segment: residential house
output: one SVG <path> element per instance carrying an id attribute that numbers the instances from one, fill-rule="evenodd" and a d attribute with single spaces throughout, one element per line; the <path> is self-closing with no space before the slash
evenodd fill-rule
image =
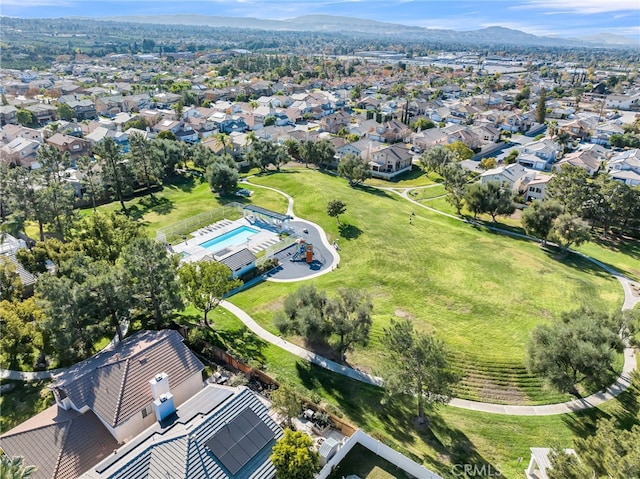
<path id="1" fill-rule="evenodd" d="M 640 92 L 635 91 L 620 95 L 616 94 L 608 95 L 605 99 L 605 108 L 623 110 L 635 110 L 640 109 Z"/>
<path id="2" fill-rule="evenodd" d="M 616 154 L 607 162 L 606 167 L 608 174 L 612 179 L 623 182 L 628 185 L 634 187 L 640 184 L 640 149 L 632 149 Z"/>
<path id="3" fill-rule="evenodd" d="M 159 122 L 152 127 L 152 131 L 158 133 L 162 131 L 168 131 L 174 133 L 172 134 L 177 134 L 178 131 L 182 129 L 183 124 L 181 121 L 177 121 L 168 119 L 166 119 Z"/>
<path id="4" fill-rule="evenodd" d="M 554 166 L 554 169 L 559 169 L 568 164 L 584 169 L 591 177 L 598 172 L 601 166 L 606 159 L 606 157 L 597 153 L 596 151 L 592 150 L 580 149 L 580 150 L 567 154 Z"/>
<path id="5" fill-rule="evenodd" d="M 75 160 L 82 156 L 87 156 L 91 154 L 91 142 L 83 139 L 72 136 L 59 133 L 57 133 L 44 141 L 46 143 L 55 147 L 63 154 L 68 152 L 70 156 L 71 160 Z"/>
<path id="6" fill-rule="evenodd" d="M 119 95 L 111 96 L 99 97 L 95 98 L 94 102 L 95 108 L 98 114 L 109 117 L 115 116 L 118 113 L 125 111 L 127 111 L 124 102 L 123 96 Z"/>
<path id="7" fill-rule="evenodd" d="M 576 119 L 559 126 L 558 130 L 565 132 L 574 139 L 581 141 L 585 140 L 591 136 L 591 125 L 585 121 L 580 119 Z"/>
<path id="8" fill-rule="evenodd" d="M 336 134 L 343 128 L 347 127 L 351 122 L 352 117 L 347 113 L 343 111 L 339 111 L 331 115 L 328 115 L 322 118 L 319 123 L 322 131 L 330 132 L 331 133 Z"/>
<path id="9" fill-rule="evenodd" d="M 198 132 L 191 127 L 187 126 L 175 132 L 176 139 L 189 143 L 194 143 L 198 142 L 199 138 Z"/>
<path id="10" fill-rule="evenodd" d="M 205 118 L 192 117 L 188 118 L 186 124 L 190 126 L 194 130 L 195 130 L 200 138 L 206 138 L 218 132 L 215 123 Z"/>
<path id="11" fill-rule="evenodd" d="M 17 251 L 27 247 L 26 243 L 23 239 L 18 239 L 7 233 L 3 233 L 0 237 L 0 258 L 4 258 L 14 265 L 16 271 L 20 278 L 23 288 L 23 297 L 28 297 L 32 295 L 36 278 L 33 274 L 27 271 L 15 256 Z"/>
<path id="12" fill-rule="evenodd" d="M 521 183 L 518 193 L 524 191 L 524 198 L 526 202 L 537 200 L 543 201 L 545 197 L 546 188 L 553 177 L 553 175 L 535 174 L 535 176 L 526 178 L 526 180 Z"/>
<path id="13" fill-rule="evenodd" d="M 17 121 L 16 116 L 17 108 L 12 105 L 2 105 L 0 108 L 0 127 L 9 124 L 15 124 Z"/>
<path id="14" fill-rule="evenodd" d="M 362 158 L 364 158 L 367 152 L 372 149 L 373 142 L 366 138 L 354 142 L 343 145 L 335 149 L 337 155 L 341 157 L 347 154 L 352 154 Z"/>
<path id="15" fill-rule="evenodd" d="M 520 154 L 517 160 L 518 163 L 526 167 L 538 170 L 544 170 L 548 169 L 553 161 L 555 161 L 558 151 L 558 147 L 556 143 L 548 139 L 542 139 L 522 146 L 520 150 Z"/>
<path id="16" fill-rule="evenodd" d="M 8 124 L 3 127 L 1 131 L 2 136 L 2 140 L 7 143 L 12 141 L 17 138 L 23 138 L 37 141 L 43 143 L 44 137 L 42 130 L 34 129 L 18 125 Z"/>
<path id="17" fill-rule="evenodd" d="M 172 413 L 167 420 L 159 421 L 139 435 L 132 443 L 116 450 L 100 463 L 83 474 L 81 479 L 141 479 L 150 477 L 203 478 L 231 479 L 238 478 L 275 479 L 275 468 L 270 458 L 275 442 L 282 437 L 282 430 L 271 416 L 268 407 L 255 393 L 243 387 L 238 390 L 214 385 L 209 385 Z"/>
<path id="18" fill-rule="evenodd" d="M 413 153 L 403 145 L 397 144 L 392 146 L 381 145 L 364 153 L 364 159 L 367 160 L 370 166 L 372 176 L 387 179 L 391 179 L 402 173 L 412 170 L 412 161 Z"/>
<path id="19" fill-rule="evenodd" d="M 202 390 L 202 362 L 183 344 L 181 335 L 175 330 L 142 331 L 105 350 L 57 375 L 50 386 L 56 401 L 55 405 L 1 436 L 0 447 L 11 456 L 23 456 L 27 464 L 33 464 L 39 468 L 33 479 L 70 479 L 78 477 L 112 452 L 120 444 L 133 438 L 155 424 L 170 404 L 178 407 Z"/>
<path id="20" fill-rule="evenodd" d="M 522 179 L 527 173 L 527 169 L 518 163 L 514 163 L 509 165 L 502 165 L 484 172 L 480 176 L 481 183 L 486 184 L 490 182 L 497 182 L 503 185 L 507 185 L 513 190 L 517 191 L 520 185 Z"/>
<path id="21" fill-rule="evenodd" d="M 48 104 L 44 104 L 38 103 L 39 104 L 29 105 L 24 108 L 32 113 L 34 120 L 37 124 L 41 126 L 53 121 L 57 118 L 57 109 L 53 106 Z"/>
<path id="22" fill-rule="evenodd" d="M 448 143 L 448 136 L 441 128 L 432 128 L 413 133 L 410 136 L 410 142 L 414 145 L 424 150 L 427 148 L 438 145 L 443 145 Z"/>
<path id="23" fill-rule="evenodd" d="M 603 123 L 596 126 L 593 134 L 590 141 L 593 143 L 606 146 L 610 145 L 610 137 L 613 135 L 620 135 L 624 134 L 624 129 L 620 126 L 612 122 L 606 122 L 608 123 Z"/>
<path id="24" fill-rule="evenodd" d="M 30 168 L 36 160 L 36 151 L 42 143 L 34 140 L 18 137 L 7 144 L 2 146 L 0 150 L 1 154 L 0 160 L 10 166 L 20 166 Z"/>
<path id="25" fill-rule="evenodd" d="M 66 103 L 74 110 L 75 114 L 75 118 L 79 121 L 90 119 L 97 119 L 98 115 L 93 101 L 88 99 L 81 100 L 71 100 Z"/>
<path id="26" fill-rule="evenodd" d="M 157 108 L 166 109 L 171 108 L 171 106 L 177 103 L 181 100 L 182 96 L 174 93 L 167 92 L 165 93 L 161 93 L 157 94 L 153 97 L 153 101 Z"/>

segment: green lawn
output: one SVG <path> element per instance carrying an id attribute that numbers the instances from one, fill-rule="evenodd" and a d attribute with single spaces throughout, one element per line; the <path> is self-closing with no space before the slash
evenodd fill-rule
<path id="1" fill-rule="evenodd" d="M 444 477 L 453 478 L 452 465 L 467 463 L 490 466 L 501 471 L 505 478 L 522 478 L 529 456 L 529 447 L 571 447 L 573 438 L 592 433 L 595 419 L 614 417 L 621 426 L 627 428 L 640 421 L 637 399 L 640 395 L 640 377 L 636 375 L 632 389 L 601 407 L 581 413 L 557 416 L 523 417 L 480 413 L 447 406 L 428 411 L 431 427 L 418 429 L 412 423 L 417 411 L 415 402 L 408 398 L 385 401 L 382 390 L 329 372 L 313 365 L 255 337 L 235 316 L 223 310 L 216 310 L 212 316 L 215 331 L 210 332 L 217 343 L 243 357 L 253 357 L 264 365 L 267 373 L 280 381 L 300 389 L 309 397 L 338 409 L 351 421 L 373 436 Z"/>
<path id="2" fill-rule="evenodd" d="M 200 178 L 188 175 L 190 176 L 177 176 L 165 181 L 162 191 L 155 194 L 153 199 L 147 195 L 124 202 L 132 217 L 144 224 L 150 236 L 154 237 L 157 229 L 167 226 L 195 215 L 216 209 L 225 204 L 233 201 L 241 203 L 255 203 L 267 208 L 280 212 L 286 212 L 287 202 L 283 196 L 271 191 L 260 188 L 255 189 L 247 185 L 241 184 L 239 185 L 255 192 L 250 199 L 232 196 L 223 198 L 211 192 L 208 183 Z M 120 211 L 120 205 L 117 201 L 98 207 L 102 211 Z M 81 214 L 91 214 L 92 208 L 81 210 Z"/>
<path id="3" fill-rule="evenodd" d="M 475 377 L 496 377 L 496 385 L 472 384 L 460 393 L 462 397 L 508 402 L 539 403 L 564 400 L 566 396 L 544 391 L 540 382 L 528 375 L 524 369 L 524 351 L 529 334 L 536 325 L 551 320 L 561 312 L 588 303 L 598 308 L 613 310 L 620 306 L 623 294 L 617 282 L 590 263 L 573 255 L 556 258 L 533 243 L 500 235 L 415 207 L 395 194 L 370 188 L 349 188 L 344 180 L 317 172 L 300 171 L 253 178 L 254 182 L 282 189 L 295 197 L 295 214 L 321 224 L 331 239 L 340 238 L 342 262 L 338 270 L 310 281 L 319 288 L 332 292 L 342 286 L 361 288 L 370 293 L 374 303 L 374 322 L 371 345 L 349 354 L 349 362 L 374 372 L 382 350 L 380 338 L 392 317 L 413 317 L 417 329 L 434 333 L 451 347 L 457 367 Z M 264 327 L 275 332 L 272 322 L 273 313 L 280 309 L 285 296 L 300 286 L 295 283 L 264 283 L 233 297 L 232 301 L 248 312 Z M 347 211 L 340 219 L 348 225 L 346 237 L 340 235 L 336 222 L 325 214 L 326 203 L 333 198 L 347 202 Z M 504 398 L 494 397 L 492 389 L 509 390 Z M 411 226 L 408 219 L 413 210 L 416 214 Z"/>
<path id="4" fill-rule="evenodd" d="M 39 381 L 29 382 L 2 380 L 2 385 L 11 384 L 15 385 L 11 390 L 0 394 L 0 434 L 7 431 L 54 404 L 54 400 L 52 392 L 48 388 L 49 381 Z"/>
<path id="5" fill-rule="evenodd" d="M 338 467 L 329 477 L 333 479 L 338 479 L 353 474 L 357 475 L 362 479 L 409 479 L 409 477 L 405 472 L 369 450 L 360 444 L 356 444 L 340 463 Z"/>

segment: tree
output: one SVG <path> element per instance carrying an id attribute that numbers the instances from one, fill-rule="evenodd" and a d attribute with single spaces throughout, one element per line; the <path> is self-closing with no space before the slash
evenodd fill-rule
<path id="1" fill-rule="evenodd" d="M 568 164 L 562 167 L 554 176 L 549 183 L 547 190 L 548 196 L 559 202 L 564 208 L 565 212 L 574 215 L 581 215 L 585 204 L 590 198 L 590 189 L 588 173 L 582 168 Z"/>
<path id="2" fill-rule="evenodd" d="M 546 115 L 546 91 L 543 87 L 540 92 L 540 93 L 536 107 L 535 117 L 535 121 L 540 124 L 544 123 Z"/>
<path id="3" fill-rule="evenodd" d="M 206 169 L 205 176 L 209 183 L 212 190 L 221 194 L 232 194 L 236 189 L 239 178 L 239 174 L 236 166 L 234 160 L 227 155 L 215 161 L 211 162 Z M 228 157 L 228 160 L 223 159 Z"/>
<path id="4" fill-rule="evenodd" d="M 340 360 L 344 361 L 346 352 L 348 351 L 356 344 L 366 345 L 369 340 L 369 336 L 372 323 L 371 313 L 373 308 L 372 302 L 366 293 L 353 288 L 339 288 L 337 297 L 329 300 L 326 307 L 326 316 L 331 326 L 333 334 L 337 335 L 339 339 L 336 349 Z"/>
<path id="5" fill-rule="evenodd" d="M 528 235 L 533 236 L 540 239 L 542 246 L 544 246 L 553 226 L 555 220 L 562 212 L 562 207 L 559 203 L 552 201 L 543 202 L 539 200 L 534 200 L 530 206 L 522 211 L 522 225 Z"/>
<path id="6" fill-rule="evenodd" d="M 383 329 L 383 343 L 385 347 L 388 360 L 382 370 L 386 392 L 391 395 L 407 394 L 418 399 L 418 419 L 421 424 L 425 422 L 425 405 L 442 403 L 446 403 L 450 400 L 453 385 L 459 381 L 459 377 L 451 369 L 446 357 L 445 345 L 431 335 L 415 331 L 412 323 L 409 319 L 397 320 L 392 319 L 389 328 Z"/>
<path id="7" fill-rule="evenodd" d="M 279 170 L 281 165 L 288 161 L 288 156 L 283 146 L 277 144 L 273 142 L 258 140 L 253 143 L 251 151 L 247 154 L 245 158 L 251 165 L 259 168 L 263 172 L 267 172 L 269 165 L 274 165 Z"/>
<path id="8" fill-rule="evenodd" d="M 222 263 L 215 261 L 201 261 L 196 263 L 188 262 L 182 265 L 178 271 L 178 274 L 182 288 L 183 293 L 188 301 L 192 303 L 195 307 L 203 312 L 203 321 L 205 326 L 210 327 L 208 320 L 208 313 L 216 308 L 223 299 L 226 294 L 242 285 L 242 280 L 232 278 L 232 273 L 230 269 Z"/>
<path id="9" fill-rule="evenodd" d="M 519 151 L 515 149 L 514 149 L 509 152 L 509 154 L 504 158 L 504 163 L 507 165 L 515 163 L 519 155 Z"/>
<path id="10" fill-rule="evenodd" d="M 57 109 L 58 117 L 62 120 L 69 121 L 75 118 L 76 114 L 74 109 L 65 103 L 60 103 L 57 105 Z"/>
<path id="11" fill-rule="evenodd" d="M 23 285 L 15 264 L 6 256 L 0 254 L 0 301 L 10 301 L 21 298 L 23 291 Z M 0 233 L 0 239 L 2 236 Z"/>
<path id="12" fill-rule="evenodd" d="M 487 157 L 489 158 L 485 158 L 481 159 L 480 164 L 480 168 L 484 170 L 494 169 L 497 165 L 496 158 L 494 157 Z"/>
<path id="13" fill-rule="evenodd" d="M 104 192 L 104 186 L 97 167 L 97 163 L 92 157 L 83 156 L 76 160 L 76 165 L 81 175 L 81 182 L 85 190 L 84 194 L 89 195 L 95 213 L 97 205 L 96 203 L 98 198 L 102 196 Z"/>
<path id="14" fill-rule="evenodd" d="M 292 419 L 298 417 L 301 411 L 302 405 L 302 399 L 296 391 L 282 384 L 279 388 L 271 392 L 270 398 L 273 409 L 274 409 L 286 418 L 287 427 L 292 428 Z"/>
<path id="15" fill-rule="evenodd" d="M 0 479 L 27 479 L 33 476 L 37 470 L 37 467 L 33 465 L 27 466 L 23 466 L 23 457 L 15 457 L 11 458 L 7 455 L 3 453 L 0 457 Z"/>
<path id="16" fill-rule="evenodd" d="M 457 162 L 446 164 L 441 173 L 444 180 L 444 187 L 448 194 L 446 199 L 451 205 L 455 207 L 458 215 L 460 215 L 464 200 L 466 183 L 467 183 L 467 171 Z"/>
<path id="17" fill-rule="evenodd" d="M 439 174 L 441 173 L 445 165 L 455 161 L 455 155 L 451 150 L 441 146 L 436 146 L 427 149 L 420 157 L 419 162 L 420 167 L 426 172 L 435 172 Z"/>
<path id="18" fill-rule="evenodd" d="M 474 220 L 477 219 L 477 215 L 486 211 L 486 187 L 480 183 L 473 183 L 466 188 L 464 197 L 464 201 L 468 210 L 472 212 L 474 216 Z"/>
<path id="19" fill-rule="evenodd" d="M 342 177 L 348 180 L 350 186 L 353 187 L 363 183 L 366 179 L 370 177 L 370 168 L 367 161 L 353 154 L 346 154 L 341 159 L 338 165 L 338 174 Z"/>
<path id="20" fill-rule="evenodd" d="M 300 287 L 293 293 L 289 295 L 285 298 L 283 311 L 277 313 L 274 317 L 274 325 L 283 333 L 293 333 L 298 334 L 304 338 L 308 343 L 319 342 L 324 342 L 331 335 L 331 326 L 326 317 L 326 307 L 328 299 L 325 293 L 317 290 L 313 285 L 305 285 Z"/>
<path id="21" fill-rule="evenodd" d="M 71 235 L 71 239 L 77 241 L 79 249 L 94 260 L 104 260 L 114 265 L 126 246 L 144 236 L 138 224 L 126 216 L 112 211 L 108 212 L 97 211 L 91 215 L 84 217 L 76 223 Z"/>
<path id="22" fill-rule="evenodd" d="M 175 141 L 177 140 L 176 135 L 170 130 L 165 130 L 161 131 L 157 134 L 156 139 L 166 139 L 170 140 Z"/>
<path id="23" fill-rule="evenodd" d="M 346 211 L 347 207 L 346 203 L 345 203 L 340 200 L 331 200 L 327 206 L 327 212 L 328 216 L 336 218 L 339 226 L 340 224 L 339 215 L 344 214 Z"/>
<path id="24" fill-rule="evenodd" d="M 313 479 L 316 473 L 320 471 L 320 460 L 318 452 L 313 447 L 313 442 L 309 435 L 300 431 L 293 431 L 290 429 L 285 429 L 283 437 L 276 442 L 272 450 L 272 454 L 270 458 L 276 469 L 276 477 L 279 479 Z"/>
<path id="25" fill-rule="evenodd" d="M 515 205 L 513 201 L 513 192 L 508 186 L 502 185 L 497 182 L 490 182 L 485 185 L 486 204 L 485 202 L 485 211 L 491 215 L 494 222 L 496 222 L 496 217 L 510 215 L 515 211 Z"/>
<path id="26" fill-rule="evenodd" d="M 169 326 L 173 310 L 178 309 L 182 307 L 176 275 L 177 259 L 168 255 L 163 245 L 149 238 L 137 238 L 123 250 L 121 257 L 126 276 L 130 284 L 130 292 L 136 300 L 136 307 L 153 318 L 157 330 Z"/>
<path id="27" fill-rule="evenodd" d="M 151 185 L 158 182 L 162 169 L 162 150 L 155 148 L 153 144 L 145 139 L 144 135 L 137 133 L 133 133 L 129 138 L 131 164 L 136 175 L 146 186 L 147 192 L 153 197 Z"/>
<path id="28" fill-rule="evenodd" d="M 69 154 L 63 154 L 56 148 L 51 145 L 42 145 L 37 151 L 36 157 L 41 166 L 36 171 L 44 187 L 37 190 L 36 195 L 39 199 L 39 210 L 45 223 L 53 224 L 59 238 L 63 240 L 70 225 L 75 195 L 74 191 L 70 184 L 62 180 L 65 169 L 70 166 Z"/>
<path id="29" fill-rule="evenodd" d="M 16 120 L 20 125 L 25 126 L 32 126 L 34 123 L 34 117 L 31 111 L 25 109 L 19 108 L 16 113 Z"/>
<path id="30" fill-rule="evenodd" d="M 554 449 L 551 456 L 551 468 L 548 472 L 549 479 L 573 479 L 592 478 L 623 479 L 640 477 L 640 447 L 637 439 L 640 435 L 640 426 L 636 424 L 630 429 L 619 428 L 614 418 L 602 419 L 597 422 L 595 433 L 587 437 L 574 439 L 577 457 Z"/>
<path id="31" fill-rule="evenodd" d="M 124 335 L 121 328 L 121 322 L 129 317 L 129 312 L 134 303 L 134 298 L 130 295 L 129 286 L 123 270 L 121 266 L 112 264 L 106 261 L 95 261 L 89 265 L 88 274 L 83 285 L 87 292 L 88 305 L 93 306 L 93 316 L 100 318 L 104 318 L 106 322 L 110 322 L 117 335 L 119 341 L 123 341 Z"/>
<path id="32" fill-rule="evenodd" d="M 0 343 L 1 349 L 6 356 L 7 364 L 2 367 L 13 367 L 18 365 L 20 357 L 28 363 L 35 345 L 42 343 L 39 330 L 44 317 L 42 311 L 37 305 L 34 297 L 23 301 L 0 301 Z"/>
<path id="33" fill-rule="evenodd" d="M 108 189 L 115 191 L 117 199 L 120 203 L 122 211 L 127 215 L 127 210 L 124 201 L 124 195 L 132 186 L 131 177 L 126 162 L 122 161 L 119 149 L 114 139 L 110 137 L 107 137 L 95 145 L 94 152 L 102 169 L 103 176 L 103 180 Z"/>
<path id="34" fill-rule="evenodd" d="M 420 117 L 422 118 L 419 118 L 413 123 L 410 126 L 413 131 L 421 131 L 427 129 L 435 128 L 435 123 L 430 119 L 424 117 Z"/>
<path id="35" fill-rule="evenodd" d="M 472 158 L 474 153 L 466 144 L 459 140 L 457 140 L 452 143 L 442 147 L 452 152 L 457 160 L 460 161 L 464 160 L 468 160 Z"/>
<path id="36" fill-rule="evenodd" d="M 527 366 L 530 371 L 545 378 L 558 390 L 578 395 L 576 385 L 583 383 L 599 387 L 604 386 L 613 371 L 613 364 L 617 352 L 621 352 L 623 348 L 622 340 L 619 334 L 622 327 L 622 321 L 619 315 L 609 316 L 605 313 L 583 308 L 579 310 L 563 313 L 560 320 L 548 325 L 540 325 L 533 331 L 528 345 Z"/>
<path id="37" fill-rule="evenodd" d="M 555 218 L 551 232 L 552 239 L 558 243 L 565 252 L 569 249 L 571 245 L 579 246 L 590 239 L 590 229 L 588 224 L 580 218 L 569 214 L 563 214 Z"/>
<path id="38" fill-rule="evenodd" d="M 49 352 L 55 353 L 61 366 L 69 365 L 86 358 L 94 353 L 94 345 L 108 330 L 103 317 L 96 316 L 89 292 L 85 285 L 91 259 L 76 251 L 68 260 L 58 264 L 58 276 L 46 274 L 39 276 L 35 290 L 45 316 L 42 329 L 46 348 Z"/>
<path id="39" fill-rule="evenodd" d="M 336 153 L 332 143 L 328 140 L 324 139 L 313 143 L 316 151 L 315 156 L 317 159 L 317 163 L 320 168 L 327 167 L 334 161 Z"/>

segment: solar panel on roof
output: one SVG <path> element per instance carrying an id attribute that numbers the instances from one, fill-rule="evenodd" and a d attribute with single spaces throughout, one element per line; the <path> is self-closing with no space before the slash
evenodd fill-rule
<path id="1" fill-rule="evenodd" d="M 214 435 L 206 444 L 210 450 L 233 476 L 274 438 L 275 434 L 250 408 L 246 408 L 230 422 L 217 431 Z"/>

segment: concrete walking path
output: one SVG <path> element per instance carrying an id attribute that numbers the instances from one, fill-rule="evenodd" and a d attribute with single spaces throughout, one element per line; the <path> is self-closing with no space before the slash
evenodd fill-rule
<path id="1" fill-rule="evenodd" d="M 632 372 L 638 367 L 634 348 L 625 348 L 623 369 L 621 374 L 615 382 L 605 390 L 593 394 L 585 398 L 555 404 L 531 406 L 504 405 L 466 400 L 455 398 L 450 401 L 449 405 L 459 408 L 489 413 L 522 416 L 533 416 L 556 415 L 580 411 L 596 407 L 616 397 L 630 386 Z M 289 342 L 265 330 L 245 312 L 231 303 L 225 301 L 220 305 L 234 314 L 252 331 L 263 339 L 297 356 L 329 370 L 366 383 L 383 386 L 382 378 L 367 374 L 337 363 Z M 622 309 L 630 309 L 640 302 L 640 296 L 633 293 L 634 282 L 614 269 L 581 253 L 577 253 L 610 273 L 621 283 L 624 293 L 624 302 Z M 469 220 L 437 210 L 422 204 L 410 198 L 407 193 L 413 188 L 396 189 L 392 188 L 381 188 L 395 193 L 416 205 L 452 219 L 472 224 Z M 501 233 L 533 241 L 539 241 L 529 236 L 486 225 L 488 229 Z M 274 188 L 264 187 L 282 194 L 289 199 L 288 214 L 293 215 L 293 197 Z M 249 183 L 255 186 L 262 186 Z"/>
<path id="2" fill-rule="evenodd" d="M 555 415 L 575 412 L 596 407 L 616 397 L 630 386 L 632 372 L 638 367 L 634 348 L 625 348 L 623 369 L 621 374 L 615 382 L 605 390 L 591 395 L 585 398 L 549 405 L 527 406 L 505 405 L 472 401 L 455 398 L 450 401 L 449 405 L 459 408 L 489 413 L 522 416 L 534 416 Z M 331 371 L 365 383 L 383 387 L 383 379 L 330 360 L 287 341 L 262 328 L 253 318 L 240 308 L 227 301 L 221 301 L 220 306 L 237 316 L 250 330 L 262 339 L 312 363 Z M 638 286 L 628 278 L 611 267 L 581 253 L 573 252 L 594 263 L 615 277 L 622 285 L 624 293 L 623 310 L 631 309 L 640 302 L 640 296 L 633 291 Z M 0 378 L 29 381 L 49 378 L 65 369 L 47 371 L 31 372 L 0 370 Z M 275 188 L 255 184 L 245 180 L 246 183 L 280 193 L 288 199 L 287 214 L 297 220 L 312 225 L 320 231 L 324 243 L 332 253 L 337 264 L 340 255 L 329 244 L 323 229 L 318 225 L 296 217 L 293 212 L 293 197 Z M 434 209 L 409 198 L 408 193 L 411 189 L 380 188 L 396 193 L 417 206 L 456 220 L 472 224 L 469 220 Z M 496 232 L 531 240 L 538 241 L 529 236 L 486 225 L 484 226 Z M 107 347 L 114 345 L 112 341 Z M 318 274 L 325 274 L 328 270 Z"/>
<path id="3" fill-rule="evenodd" d="M 243 310 L 227 301 L 221 301 L 220 306 L 237 316 L 248 328 L 262 339 L 314 364 L 329 370 L 356 380 L 370 384 L 380 386 L 382 385 L 382 379 L 340 364 L 305 349 L 269 332 L 263 328 L 250 316 Z"/>

